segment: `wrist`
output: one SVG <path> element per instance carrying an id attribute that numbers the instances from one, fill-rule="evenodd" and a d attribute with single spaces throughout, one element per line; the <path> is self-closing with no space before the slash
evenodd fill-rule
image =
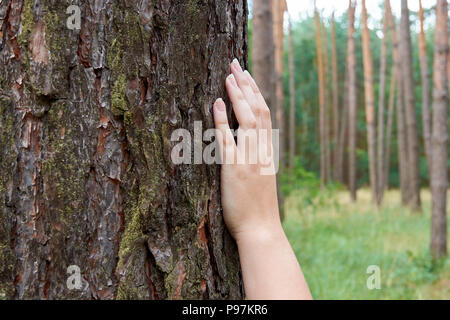
<path id="1" fill-rule="evenodd" d="M 277 242 L 285 237 L 285 234 L 280 221 L 279 220 L 269 224 L 263 224 L 255 226 L 246 230 L 243 230 L 236 234 L 235 239 L 238 246 L 258 244 L 271 243 Z"/>

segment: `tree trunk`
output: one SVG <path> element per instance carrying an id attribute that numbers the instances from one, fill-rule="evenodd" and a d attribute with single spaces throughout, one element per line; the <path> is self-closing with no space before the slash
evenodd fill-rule
<path id="1" fill-rule="evenodd" d="M 368 18 L 365 0 L 362 0 L 362 22 L 363 28 L 362 33 L 363 51 L 364 73 L 365 103 L 368 146 L 369 160 L 370 183 L 372 194 L 372 199 L 375 204 L 377 201 L 377 186 L 376 153 L 376 136 L 374 92 L 373 65 L 370 43 L 370 33 L 367 22 Z"/>
<path id="2" fill-rule="evenodd" d="M 344 98 L 344 102 L 343 107 L 341 113 L 341 122 L 339 135 L 338 146 L 337 145 L 338 150 L 336 166 L 338 169 L 338 181 L 343 184 L 345 183 L 344 174 L 344 165 L 346 145 L 346 139 L 348 135 L 348 122 L 349 118 L 348 113 L 348 107 L 349 101 L 348 97 L 349 87 L 348 82 L 349 84 L 348 77 L 348 69 L 345 76 L 344 93 L 345 91 Z"/>
<path id="3" fill-rule="evenodd" d="M 296 112 L 295 108 L 296 104 L 295 79 L 294 53 L 293 44 L 292 25 L 291 18 L 289 18 L 289 73 L 290 95 L 290 106 L 289 129 L 289 160 L 291 172 L 295 168 L 296 137 L 295 133 L 296 129 Z"/>
<path id="4" fill-rule="evenodd" d="M 416 122 L 416 103 L 414 89 L 414 82 L 411 38 L 410 31 L 410 23 L 408 5 L 407 0 L 402 0 L 401 4 L 402 8 L 400 31 L 400 58 L 402 65 L 402 79 L 404 90 L 405 111 L 406 119 L 406 134 L 408 153 L 408 164 L 407 171 L 409 178 L 409 194 L 408 203 L 413 210 L 417 211 L 421 208 L 420 197 L 419 156 L 419 150 L 417 129 Z"/>
<path id="5" fill-rule="evenodd" d="M 348 108 L 349 122 L 349 187 L 352 200 L 356 202 L 357 196 L 356 173 L 356 141 L 357 129 L 356 125 L 357 117 L 357 111 L 356 64 L 355 39 L 355 14 L 356 4 L 353 0 L 349 0 L 348 21 L 348 48 L 347 59 L 348 81 L 348 98 L 349 104 Z"/>
<path id="6" fill-rule="evenodd" d="M 252 64 L 253 76 L 259 87 L 266 101 L 272 112 L 271 112 L 273 127 L 277 129 L 276 118 L 276 114 L 275 77 L 275 59 L 274 57 L 275 51 L 273 27 L 272 0 L 253 0 L 252 9 Z"/>
<path id="7" fill-rule="evenodd" d="M 317 53 L 318 76 L 319 86 L 319 125 L 320 147 L 320 178 L 323 187 L 326 183 L 326 156 L 325 133 L 325 93 L 324 70 L 323 56 L 322 49 L 321 28 L 321 24 L 319 14 L 316 8 L 315 13 L 316 39 Z"/>
<path id="8" fill-rule="evenodd" d="M 385 172 L 384 166 L 385 162 L 384 150 L 385 113 L 386 78 L 387 66 L 388 32 L 388 25 L 386 17 L 386 9 L 385 9 L 383 21 L 383 37 L 381 49 L 380 60 L 379 98 L 378 105 L 378 133 L 377 156 L 377 180 L 378 184 L 377 188 L 377 203 L 379 207 L 383 201 L 385 178 L 384 172 Z"/>
<path id="9" fill-rule="evenodd" d="M 284 60 L 284 14 L 287 7 L 286 0 L 272 0 L 273 28 L 273 34 L 275 50 L 274 52 L 275 74 L 275 103 L 274 107 L 276 120 L 275 124 L 277 125 L 273 128 L 279 129 L 280 135 L 279 145 L 280 165 L 280 169 L 283 170 L 286 161 L 285 157 L 286 143 L 286 137 L 285 133 L 286 129 L 285 121 L 284 102 L 284 80 L 283 82 Z"/>
<path id="10" fill-rule="evenodd" d="M 448 5 L 446 0 L 438 0 L 436 7 L 436 19 L 437 17 L 435 36 L 434 69 L 433 109 L 432 150 L 431 192 L 432 194 L 432 220 L 431 243 L 431 252 L 435 258 L 441 258 L 447 254 L 447 228 L 446 207 L 448 179 L 447 173 L 448 153 L 448 128 L 447 124 L 448 120 L 448 86 L 447 69 L 449 53 L 448 32 Z"/>
<path id="11" fill-rule="evenodd" d="M 387 118 L 386 141 L 384 155 L 385 156 L 384 161 L 384 179 L 383 188 L 386 190 L 389 186 L 390 159 L 391 147 L 391 142 L 393 122 L 395 106 L 396 91 L 397 83 L 395 71 L 395 67 L 392 67 L 390 88 L 389 99 L 388 114 Z"/>
<path id="12" fill-rule="evenodd" d="M 323 58 L 324 80 L 325 109 L 324 116 L 324 128 L 325 160 L 325 183 L 329 183 L 331 180 L 331 162 L 330 139 L 330 134 L 331 120 L 330 116 L 331 102 L 329 74 L 329 67 L 328 36 L 326 27 L 323 20 L 321 26 L 321 31 L 322 35 L 321 37 L 323 42 L 322 47 Z"/>
<path id="13" fill-rule="evenodd" d="M 422 113 L 423 131 L 425 150 L 426 157 L 429 170 L 431 177 L 431 127 L 430 104 L 430 75 L 428 67 L 426 43 L 425 37 L 424 24 L 424 13 L 421 0 L 419 0 L 419 18 L 420 22 L 419 45 L 419 53 L 421 74 L 422 84 Z"/>
<path id="14" fill-rule="evenodd" d="M 397 125 L 397 133 L 398 155 L 399 164 L 400 186 L 401 192 L 402 204 L 406 206 L 409 202 L 410 187 L 409 182 L 410 178 L 408 174 L 408 163 L 409 159 L 408 155 L 407 140 L 405 118 L 404 100 L 403 79 L 398 79 L 397 82 Z"/>
<path id="15" fill-rule="evenodd" d="M 407 205 L 409 197 L 409 176 L 407 171 L 408 165 L 408 152 L 405 128 L 405 124 L 404 101 L 403 97 L 404 93 L 403 86 L 402 72 L 399 41 L 396 28 L 395 20 L 391 10 L 390 1 L 386 0 L 386 10 L 388 18 L 392 42 L 392 48 L 395 73 L 395 76 L 397 84 L 397 130 L 398 152 L 400 183 L 401 195 L 403 204 Z"/>
<path id="16" fill-rule="evenodd" d="M 450 93 L 450 63 L 446 64 L 448 65 L 447 70 L 448 88 L 449 95 Z"/>
<path id="17" fill-rule="evenodd" d="M 180 127 L 194 133 L 194 121 L 200 121 L 205 129 L 214 127 L 210 108 L 216 98 L 225 95 L 224 80 L 229 71 L 228 63 L 236 56 L 246 65 L 247 43 L 247 4 L 245 0 L 212 2 L 199 0 L 186 2 L 105 0 L 80 2 L 82 19 L 81 30 L 68 28 L 66 10 L 72 1 L 8 0 L 0 2 L 0 82 L 0 287 L 0 298 L 37 299 L 242 299 L 243 291 L 237 250 L 223 223 L 220 204 L 219 167 L 214 165 L 174 165 L 171 160 L 172 132 Z M 69 265 L 81 272 L 81 286 L 70 290 L 67 285 Z"/>
<path id="18" fill-rule="evenodd" d="M 332 84 L 333 116 L 333 143 L 334 147 L 333 152 L 333 161 L 334 165 L 333 172 L 333 176 L 335 181 L 340 181 L 342 176 L 342 167 L 338 166 L 339 151 L 339 102 L 338 85 L 339 87 L 338 78 L 338 62 L 336 40 L 336 35 L 335 16 L 333 11 L 332 18 L 331 28 L 332 50 Z"/>
<path id="19" fill-rule="evenodd" d="M 280 129 L 277 117 L 277 107 L 276 84 L 275 51 L 274 30 L 273 23 L 275 18 L 272 11 L 273 1 L 279 0 L 254 0 L 252 6 L 252 30 L 253 34 L 252 41 L 252 52 L 253 76 L 258 85 L 261 92 L 271 110 L 272 127 L 275 129 Z M 279 183 L 277 185 L 277 191 L 280 208 L 280 216 L 282 220 L 284 216 L 283 204 L 284 202 L 283 196 L 280 190 Z M 282 165 L 281 156 L 281 148 L 282 138 L 280 134 L 277 151 L 280 158 L 280 165 Z M 276 177 L 278 182 L 279 176 Z"/>

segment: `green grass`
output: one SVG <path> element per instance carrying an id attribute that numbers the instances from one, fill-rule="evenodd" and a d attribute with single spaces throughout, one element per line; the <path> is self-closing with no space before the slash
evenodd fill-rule
<path id="1" fill-rule="evenodd" d="M 318 198 L 312 200 L 304 196 L 305 192 L 294 191 L 286 202 L 286 217 L 284 223 L 284 228 L 296 254 L 315 299 L 450 299 L 450 258 L 433 262 L 429 252 L 430 228 L 430 196 L 428 191 L 422 192 L 423 206 L 423 213 L 414 213 L 400 206 L 400 195 L 398 191 L 390 191 L 386 194 L 385 203 L 379 211 L 371 204 L 369 190 L 361 190 L 358 194 L 358 202 L 354 204 L 350 202 L 348 192 L 340 191 L 326 191 Z M 366 271 L 370 265 L 379 265 L 381 272 L 381 290 L 368 290 L 366 283 L 369 276 Z"/>

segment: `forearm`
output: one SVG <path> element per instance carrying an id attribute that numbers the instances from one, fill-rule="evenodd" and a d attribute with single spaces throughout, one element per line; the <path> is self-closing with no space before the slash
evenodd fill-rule
<path id="1" fill-rule="evenodd" d="M 255 230 L 240 236 L 237 240 L 238 245 L 246 295 L 249 300 L 298 300 L 311 299 L 311 295 L 299 264 L 280 224 L 270 230 Z"/>

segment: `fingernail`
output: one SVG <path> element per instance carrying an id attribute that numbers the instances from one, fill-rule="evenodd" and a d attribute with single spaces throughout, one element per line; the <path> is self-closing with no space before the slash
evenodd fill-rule
<path id="1" fill-rule="evenodd" d="M 238 88 L 237 83 L 235 79 L 233 74 L 230 74 L 228 77 L 229 80 L 232 85 L 237 88 L 237 86 Z"/>
<path id="2" fill-rule="evenodd" d="M 222 98 L 218 98 L 215 103 L 214 105 L 217 110 L 220 111 L 224 111 L 225 109 L 225 105 Z"/>
<path id="3" fill-rule="evenodd" d="M 233 60 L 233 64 L 237 70 L 241 72 L 243 71 L 238 60 L 236 58 Z"/>

